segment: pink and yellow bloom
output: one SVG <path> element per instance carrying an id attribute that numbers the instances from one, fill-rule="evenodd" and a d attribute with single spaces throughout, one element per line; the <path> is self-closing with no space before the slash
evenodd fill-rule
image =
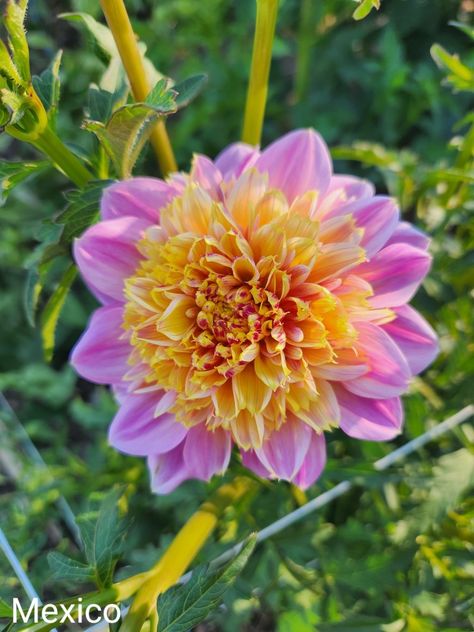
<path id="1" fill-rule="evenodd" d="M 328 149 L 314 130 L 299 130 L 284 136 L 262 152 L 243 144 L 231 145 L 214 161 L 196 154 L 190 174 L 174 174 L 167 180 L 136 178 L 111 185 L 102 196 L 101 220 L 75 242 L 74 256 L 86 283 L 101 302 L 72 355 L 72 363 L 82 376 L 99 384 L 111 384 L 121 405 L 110 429 L 110 443 L 124 453 L 148 457 L 154 491 L 165 494 L 190 477 L 205 480 L 227 468 L 234 444 L 239 450 L 244 464 L 263 477 L 286 479 L 305 489 L 316 480 L 325 464 L 324 432 L 339 427 L 353 438 L 388 441 L 400 432 L 403 416 L 400 398 L 412 376 L 423 370 L 438 354 L 435 332 L 417 312 L 407 305 L 431 266 L 426 235 L 399 219 L 399 210 L 391 198 L 375 195 L 372 184 L 354 177 L 333 175 Z"/>

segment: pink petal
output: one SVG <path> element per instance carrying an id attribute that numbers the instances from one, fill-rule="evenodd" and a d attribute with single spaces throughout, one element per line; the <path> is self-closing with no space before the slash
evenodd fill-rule
<path id="1" fill-rule="evenodd" d="M 290 418 L 283 424 L 279 430 L 273 432 L 260 449 L 256 450 L 255 453 L 266 469 L 270 471 L 275 477 L 286 480 L 291 481 L 302 466 L 303 462 L 308 450 L 311 440 L 311 436 L 314 431 L 305 424 L 299 420 Z"/>
<path id="2" fill-rule="evenodd" d="M 320 196 L 324 195 L 329 186 L 332 170 L 331 159 L 326 145 L 319 134 L 311 129 L 302 129 L 287 134 L 267 147 L 254 165 L 260 172 L 269 174 L 269 186 L 282 190 L 290 204 L 298 197 L 310 190 L 317 190 Z"/>
<path id="3" fill-rule="evenodd" d="M 223 197 L 220 188 L 222 180 L 222 175 L 218 168 L 210 159 L 203 155 L 195 154 L 193 160 L 190 176 L 192 181 L 197 183 L 209 193 L 212 198 L 218 201 Z"/>
<path id="4" fill-rule="evenodd" d="M 126 216 L 131 216 L 143 219 L 153 223 L 159 223 L 159 211 L 171 201 L 176 194 L 176 190 L 164 181 L 159 179 L 146 177 L 138 177 L 112 184 L 103 193 L 101 204 L 101 216 L 103 220 L 108 220 Z"/>
<path id="5" fill-rule="evenodd" d="M 326 463 L 326 445 L 324 435 L 313 432 L 311 438 L 311 442 L 309 448 L 302 465 L 293 481 L 295 485 L 304 490 L 310 486 L 318 479 L 324 468 Z"/>
<path id="6" fill-rule="evenodd" d="M 151 488 L 154 493 L 164 495 L 172 492 L 183 482 L 192 477 L 184 461 L 183 454 L 184 442 L 173 449 L 163 454 L 157 455 L 153 455 L 148 458 L 148 463 L 151 479 Z"/>
<path id="7" fill-rule="evenodd" d="M 336 391 L 342 414 L 340 426 L 345 433 L 352 437 L 363 440 L 384 441 L 393 439 L 400 433 L 403 422 L 403 409 L 399 398 L 379 399 L 369 399 L 352 394 L 342 386 L 337 386 Z"/>
<path id="8" fill-rule="evenodd" d="M 244 143 L 234 143 L 229 146 L 219 154 L 215 160 L 215 165 L 220 171 L 225 181 L 233 178 L 237 178 L 242 174 L 244 170 L 252 166 L 256 161 L 260 154 L 257 148 Z"/>
<path id="9" fill-rule="evenodd" d="M 364 375 L 344 383 L 345 387 L 355 394 L 364 397 L 379 399 L 400 396 L 407 388 L 409 379 L 411 375 L 410 369 L 405 358 L 398 347 L 387 333 L 380 327 L 369 322 L 354 322 L 359 335 L 356 345 L 357 350 L 364 355 L 370 370 Z"/>
<path id="10" fill-rule="evenodd" d="M 122 217 L 117 219 L 100 222 L 90 228 L 78 239 L 74 243 L 74 258 L 85 281 L 93 293 L 103 302 L 124 301 L 123 288 L 123 280 L 132 275 L 138 265 L 140 258 L 136 245 L 145 230 L 149 226 L 149 222 L 133 217 Z"/>
<path id="11" fill-rule="evenodd" d="M 232 445 L 229 433 L 219 428 L 213 431 L 207 430 L 204 424 L 200 424 L 191 428 L 186 437 L 183 456 L 187 467 L 194 477 L 207 481 L 215 474 L 224 472 L 228 466 L 231 454 Z"/>
<path id="12" fill-rule="evenodd" d="M 408 305 L 404 305 L 395 309 L 397 316 L 395 320 L 383 326 L 383 328 L 391 337 L 400 349 L 407 360 L 413 375 L 418 374 L 434 361 L 439 351 L 438 340 L 435 332 L 422 316 L 416 311 Z"/>
<path id="13" fill-rule="evenodd" d="M 332 175 L 328 189 L 323 197 L 319 200 L 318 207 L 315 216 L 316 219 L 328 219 L 334 216 L 344 214 L 346 208 L 356 202 L 364 200 L 368 200 L 375 195 L 375 188 L 369 181 L 351 176 L 337 175 Z"/>
<path id="14" fill-rule="evenodd" d="M 115 448 L 127 454 L 142 456 L 161 454 L 170 450 L 180 443 L 187 434 L 187 429 L 181 424 L 177 422 L 172 414 L 166 413 L 158 417 L 154 416 L 160 398 L 164 395 L 163 391 L 156 391 L 150 394 L 130 394 L 121 405 L 109 429 L 109 442 Z"/>
<path id="15" fill-rule="evenodd" d="M 123 339 L 124 331 L 122 327 L 123 313 L 123 306 L 110 306 L 97 309 L 90 320 L 87 328 L 73 349 L 70 360 L 72 365 L 81 376 L 90 381 L 100 384 L 109 384 L 120 383 L 123 376 L 129 369 L 127 362 L 131 349 L 129 342 Z"/>
<path id="16" fill-rule="evenodd" d="M 397 243 L 404 243 L 423 250 L 427 250 L 431 240 L 421 231 L 408 222 L 403 221 L 399 223 L 396 229 L 386 244 L 386 246 Z"/>
<path id="17" fill-rule="evenodd" d="M 370 283 L 374 291 L 374 296 L 368 299 L 372 306 L 378 308 L 399 306 L 409 301 L 413 296 L 429 270 L 431 262 L 431 256 L 426 252 L 406 244 L 392 244 L 377 253 L 368 263 L 364 263 L 358 266 L 354 273 Z"/>
<path id="18" fill-rule="evenodd" d="M 270 478 L 271 476 L 270 472 L 266 469 L 262 463 L 258 458 L 253 450 L 245 451 L 241 450 L 242 464 L 248 469 L 254 472 L 258 476 L 265 478 Z"/>
<path id="19" fill-rule="evenodd" d="M 382 196 L 376 196 L 371 199 L 358 202 L 352 205 L 350 211 L 353 215 L 355 221 L 358 228 L 363 228 L 364 232 L 360 245 L 365 249 L 366 255 L 369 259 L 382 248 L 396 229 L 399 219 L 399 210 L 393 199 Z"/>

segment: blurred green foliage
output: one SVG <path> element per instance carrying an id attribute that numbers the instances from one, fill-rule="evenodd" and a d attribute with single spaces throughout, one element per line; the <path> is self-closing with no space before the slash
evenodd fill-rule
<path id="1" fill-rule="evenodd" d="M 353 21 L 354 3 L 349 0 L 281 0 L 263 144 L 294 127 L 315 126 L 334 149 L 337 171 L 366 175 L 399 199 L 404 216 L 432 234 L 433 269 L 414 303 L 435 327 L 441 339 L 441 354 L 433 367 L 415 381 L 405 401 L 406 424 L 403 443 L 472 401 L 474 240 L 472 187 L 473 167 L 472 96 L 446 77 L 436 48 L 438 67 L 429 53 L 434 43 L 472 69 L 474 55 L 469 35 L 448 22 L 470 23 L 474 6 L 471 0 L 386 0 L 363 21 Z M 381 632 L 463 631 L 474 628 L 474 565 L 471 558 L 474 539 L 473 468 L 473 428 L 468 423 L 384 474 L 370 475 L 368 465 L 394 448 L 390 445 L 356 442 L 335 431 L 329 441 L 329 465 L 322 479 L 308 493 L 312 497 L 346 477 L 358 483 L 345 496 L 260 547 L 205 629 L 222 630 Z M 37 466 L 11 410 L 3 406 L 0 417 L 0 512 L 2 525 L 36 585 L 48 600 L 91 587 L 54 579 L 45 557 L 53 549 L 84 562 L 57 504 L 61 494 L 79 515 L 120 482 L 127 489 L 120 510 L 134 518 L 119 567 L 119 577 L 147 568 L 209 491 L 206 486 L 192 481 L 168 497 L 151 497 L 143 461 L 125 457 L 106 447 L 106 431 L 116 405 L 107 390 L 78 380 L 67 364 L 68 355 L 96 303 L 78 280 L 64 306 L 52 367 L 43 362 L 39 332 L 30 326 L 24 311 L 26 270 L 38 238 L 45 238 L 48 228 L 40 223 L 62 210 L 69 184 L 59 173 L 39 169 L 35 177 L 17 188 L 0 211 L 1 318 L 0 386 L 50 469 Z M 180 166 L 186 168 L 194 151 L 212 155 L 239 137 L 251 49 L 254 1 L 128 0 L 136 31 L 148 47 L 147 55 L 160 71 L 178 81 L 202 71 L 209 75 L 208 87 L 192 105 L 170 119 L 169 128 Z M 28 25 L 33 72 L 39 74 L 63 47 L 62 93 L 56 121 L 62 138 L 83 151 L 91 150 L 93 139 L 81 129 L 89 84 L 99 83 L 107 62 L 85 32 L 56 16 L 64 11 L 85 11 L 100 19 L 97 0 L 31 0 Z M 257 496 L 228 511 L 214 539 L 200 556 L 207 561 L 235 541 L 294 509 L 298 501 L 287 484 L 261 485 Z M 1 136 L 0 147 L 4 158 L 31 161 L 37 158 L 33 150 Z M 18 583 L 0 557 L 0 595 L 4 600 L 19 592 Z M 152 174 L 157 171 L 151 154 L 140 160 L 135 172 Z M 62 263 L 53 263 L 46 282 L 52 287 Z"/>

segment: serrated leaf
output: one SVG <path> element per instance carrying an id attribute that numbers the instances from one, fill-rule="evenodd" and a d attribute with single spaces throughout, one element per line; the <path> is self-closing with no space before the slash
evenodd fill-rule
<path id="1" fill-rule="evenodd" d="M 51 164 L 47 161 L 27 162 L 18 162 L 0 161 L 0 203 L 4 202 L 13 189 L 27 178 L 47 168 Z"/>
<path id="2" fill-rule="evenodd" d="M 8 0 L 4 21 L 8 33 L 10 48 L 12 52 L 13 61 L 24 83 L 30 81 L 29 50 L 24 25 L 27 5 L 27 0 Z"/>
<path id="3" fill-rule="evenodd" d="M 352 17 L 356 20 L 361 20 L 368 16 L 374 7 L 377 11 L 380 7 L 380 0 L 358 0 L 360 3 L 358 8 L 354 12 Z"/>
<path id="4" fill-rule="evenodd" d="M 48 563 L 52 572 L 52 579 L 67 580 L 80 583 L 88 582 L 93 580 L 95 575 L 94 570 L 89 566 L 72 559 L 58 552 L 53 551 L 48 554 Z"/>
<path id="5" fill-rule="evenodd" d="M 118 502 L 122 493 L 122 489 L 116 489 L 108 494 L 101 505 L 96 521 L 83 521 L 80 525 L 81 534 L 84 544 L 86 557 L 90 566 L 94 568 L 96 583 L 102 588 L 108 587 L 112 583 L 115 564 L 120 554 L 127 527 L 120 518 L 118 510 Z"/>
<path id="6" fill-rule="evenodd" d="M 128 178 L 148 138 L 153 126 L 160 117 L 176 111 L 175 93 L 169 89 L 167 80 L 161 80 L 149 94 L 145 103 L 134 103 L 123 106 L 114 112 L 106 124 L 96 121 L 87 121 L 83 126 L 96 135 L 111 159 L 120 177 L 124 179 Z"/>
<path id="7" fill-rule="evenodd" d="M 176 99 L 176 105 L 178 109 L 185 107 L 202 91 L 208 80 L 207 74 L 198 74 L 189 77 L 182 82 L 178 83 L 173 86 L 173 90 L 177 93 Z"/>
<path id="8" fill-rule="evenodd" d="M 202 567 L 195 570 L 187 584 L 172 588 L 159 597 L 158 604 L 159 621 L 158 632 L 187 632 L 206 618 L 211 611 L 218 607 L 224 594 L 243 569 L 249 558 L 256 544 L 256 536 L 252 535 L 237 556 L 221 569 L 215 572 L 210 572 L 208 567 Z"/>
<path id="9" fill-rule="evenodd" d="M 55 223 L 64 225 L 60 241 L 63 246 L 67 246 L 72 243 L 73 239 L 81 235 L 95 220 L 98 216 L 101 196 L 104 188 L 113 183 L 112 180 L 102 180 L 93 182 L 83 189 L 73 191 L 67 194 L 68 203 L 66 207 L 55 219 Z"/>
<path id="10" fill-rule="evenodd" d="M 52 358 L 54 350 L 55 334 L 57 323 L 68 293 L 77 274 L 77 270 L 74 265 L 70 265 L 63 275 L 56 289 L 48 301 L 41 315 L 41 333 L 45 360 L 49 362 Z"/>
<path id="11" fill-rule="evenodd" d="M 38 76 L 33 76 L 32 80 L 33 86 L 49 115 L 48 119 L 54 123 L 60 96 L 60 82 L 59 73 L 62 57 L 61 49 L 55 56 L 49 66 Z"/>
<path id="12" fill-rule="evenodd" d="M 0 598 L 0 618 L 11 618 L 13 615 L 13 611 L 10 605 L 6 603 L 3 599 Z"/>

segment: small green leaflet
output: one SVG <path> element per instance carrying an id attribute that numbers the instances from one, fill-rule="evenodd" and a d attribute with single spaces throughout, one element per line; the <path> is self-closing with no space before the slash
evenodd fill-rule
<path id="1" fill-rule="evenodd" d="M 113 111 L 125 104 L 127 97 L 128 89 L 125 83 L 113 93 L 95 86 L 90 86 L 88 93 L 88 105 L 87 109 L 88 119 L 93 121 L 106 122 L 111 116 Z"/>
<path id="2" fill-rule="evenodd" d="M 24 25 L 27 6 L 27 0 L 8 0 L 4 21 L 9 38 L 9 44 L 12 55 L 13 61 L 24 83 L 28 83 L 30 79 L 29 50 Z"/>
<path id="3" fill-rule="evenodd" d="M 80 522 L 81 537 L 84 543 L 85 552 L 88 563 L 94 570 L 94 578 L 99 588 L 105 588 L 111 585 L 115 566 L 121 551 L 128 526 L 120 519 L 118 508 L 118 502 L 123 492 L 122 488 L 118 488 L 109 493 L 104 500 L 100 508 L 99 513 L 95 522 L 89 520 Z"/>
<path id="4" fill-rule="evenodd" d="M 369 14 L 374 8 L 378 10 L 380 7 L 380 0 L 356 0 L 359 2 L 359 6 L 354 12 L 352 17 L 356 20 L 361 20 L 368 16 Z"/>
<path id="5" fill-rule="evenodd" d="M 188 583 L 182 586 L 177 586 L 172 588 L 159 597 L 158 604 L 159 621 L 158 632 L 187 632 L 206 618 L 220 603 L 223 595 L 244 568 L 256 544 L 256 535 L 254 534 L 248 540 L 238 555 L 222 568 L 215 572 L 210 572 L 207 566 L 200 567 L 194 571 Z"/>
<path id="6" fill-rule="evenodd" d="M 55 335 L 57 323 L 68 293 L 77 274 L 77 270 L 75 265 L 71 264 L 64 273 L 56 289 L 48 301 L 41 315 L 41 332 L 43 347 L 43 353 L 47 362 L 51 361 L 54 351 Z"/>
<path id="7" fill-rule="evenodd" d="M 446 81 L 451 84 L 456 91 L 461 91 L 474 92 L 474 70 L 462 63 L 458 55 L 450 53 L 438 44 L 434 44 L 431 48 L 431 56 L 441 70 L 447 71 Z"/>
<path id="8" fill-rule="evenodd" d="M 208 79 L 207 74 L 197 74 L 189 77 L 183 81 L 173 86 L 173 90 L 177 93 L 176 102 L 177 110 L 187 106 L 202 90 L 206 84 Z"/>
<path id="9" fill-rule="evenodd" d="M 35 174 L 45 169 L 50 165 L 49 161 L 25 162 L 11 162 L 2 160 L 0 163 L 0 203 L 3 203 L 14 188 L 30 176 Z"/>
<path id="10" fill-rule="evenodd" d="M 94 569 L 87 565 L 76 561 L 58 552 L 53 551 L 48 554 L 48 563 L 52 572 L 51 579 L 66 580 L 78 583 L 83 583 L 93 581 L 95 577 Z"/>
<path id="11" fill-rule="evenodd" d="M 106 124 L 99 121 L 86 121 L 84 127 L 95 134 L 111 159 L 120 177 L 124 179 L 129 177 L 155 123 L 162 116 L 175 112 L 177 108 L 175 100 L 176 93 L 169 88 L 168 80 L 161 79 L 156 85 L 149 95 L 144 103 L 134 103 L 123 106 L 114 112 Z"/>

